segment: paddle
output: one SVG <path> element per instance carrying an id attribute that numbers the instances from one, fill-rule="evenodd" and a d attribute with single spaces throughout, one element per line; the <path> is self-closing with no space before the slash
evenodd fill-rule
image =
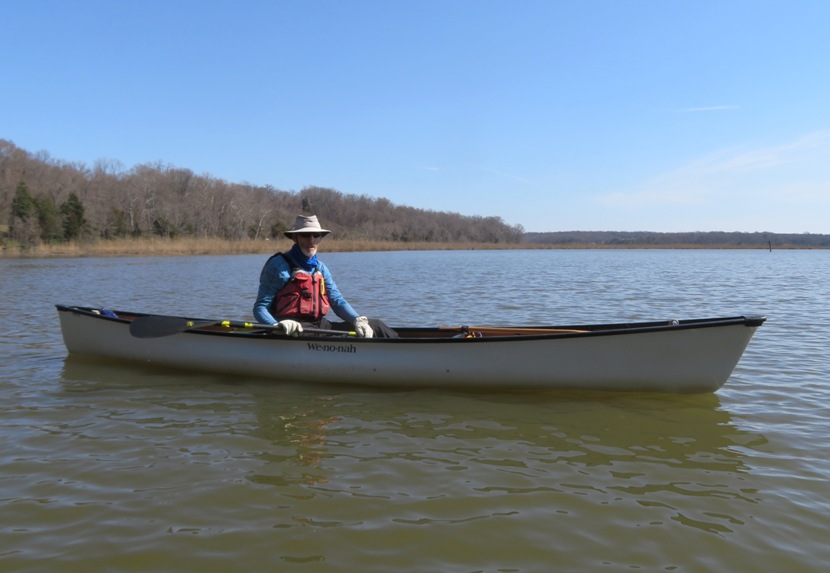
<path id="1" fill-rule="evenodd" d="M 476 332 L 487 335 L 523 335 L 546 334 L 577 333 L 590 332 L 585 330 L 541 328 L 505 327 L 464 326 L 440 326 L 439 329 L 461 332 Z"/>
<path id="2" fill-rule="evenodd" d="M 227 328 L 238 328 L 256 330 L 283 331 L 278 325 L 267 325 L 240 321 L 218 320 L 212 320 L 196 321 L 180 317 L 157 315 L 149 315 L 136 318 L 131 322 L 129 330 L 131 335 L 138 338 L 155 338 L 168 336 L 184 332 L 188 330 L 202 328 L 210 326 L 221 326 Z M 307 327 L 303 327 L 303 333 L 328 335 L 333 336 L 355 336 L 356 332 L 350 332 Z"/>

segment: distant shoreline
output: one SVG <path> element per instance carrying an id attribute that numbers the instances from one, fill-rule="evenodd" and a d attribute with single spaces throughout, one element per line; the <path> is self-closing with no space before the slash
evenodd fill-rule
<path id="1" fill-rule="evenodd" d="M 268 254 L 289 249 L 292 244 L 285 239 L 274 241 L 253 240 L 231 241 L 216 239 L 176 239 L 148 238 L 50 244 L 43 244 L 27 248 L 4 245 L 0 248 L 0 258 L 52 258 L 193 256 L 257 254 Z M 770 246 L 764 245 L 640 244 L 548 243 L 449 243 L 370 241 L 328 239 L 321 245 L 321 252 L 363 252 L 445 250 L 658 250 L 770 250 Z M 783 244 L 772 246 L 772 250 L 828 250 L 824 246 L 810 247 Z"/>

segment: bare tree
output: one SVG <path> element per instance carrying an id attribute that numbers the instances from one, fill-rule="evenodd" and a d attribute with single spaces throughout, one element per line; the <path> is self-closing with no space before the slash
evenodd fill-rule
<path id="1" fill-rule="evenodd" d="M 281 233 L 297 213 L 314 212 L 342 238 L 401 241 L 464 241 L 517 242 L 521 235 L 497 218 L 465 217 L 455 213 L 438 212 L 395 205 L 386 199 L 344 194 L 332 189 L 313 186 L 294 192 L 243 183 L 232 183 L 159 162 L 139 165 L 125 171 L 120 163 L 110 160 L 98 160 L 91 169 L 82 164 L 57 161 L 43 151 L 33 154 L 21 150 L 8 141 L 0 140 L 0 223 L 11 220 L 11 205 L 17 184 L 24 181 L 35 197 L 49 197 L 40 205 L 63 205 L 71 196 L 76 207 L 83 207 L 85 228 L 93 237 L 108 238 L 127 235 L 144 235 L 220 237 L 231 240 L 246 238 L 267 238 Z"/>

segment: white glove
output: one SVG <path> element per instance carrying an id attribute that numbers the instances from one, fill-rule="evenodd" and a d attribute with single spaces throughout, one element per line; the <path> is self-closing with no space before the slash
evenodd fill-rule
<path id="1" fill-rule="evenodd" d="M 368 323 L 368 318 L 364 316 L 361 316 L 355 319 L 354 324 L 355 330 L 358 336 L 366 338 L 373 338 L 374 333 L 372 329 Z"/>
<path id="2" fill-rule="evenodd" d="M 296 337 L 299 333 L 303 331 L 303 327 L 299 322 L 289 319 L 285 319 L 275 324 L 275 326 L 279 326 L 283 330 L 286 335 Z"/>

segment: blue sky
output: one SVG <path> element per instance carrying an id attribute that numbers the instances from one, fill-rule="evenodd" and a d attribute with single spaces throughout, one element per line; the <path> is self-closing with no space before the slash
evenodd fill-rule
<path id="1" fill-rule="evenodd" d="M 760 231 L 830 233 L 830 2 L 822 0 L 653 0 L 507 1 L 477 0 L 232 0 L 75 0 L 0 0 L 4 20 L 0 37 L 0 136 L 31 152 L 45 151 L 55 159 L 94 165 L 97 160 L 117 161 L 125 171 L 138 164 L 160 162 L 233 182 L 246 182 L 297 191 L 310 184 L 426 209 L 498 217 L 529 230 Z"/>

